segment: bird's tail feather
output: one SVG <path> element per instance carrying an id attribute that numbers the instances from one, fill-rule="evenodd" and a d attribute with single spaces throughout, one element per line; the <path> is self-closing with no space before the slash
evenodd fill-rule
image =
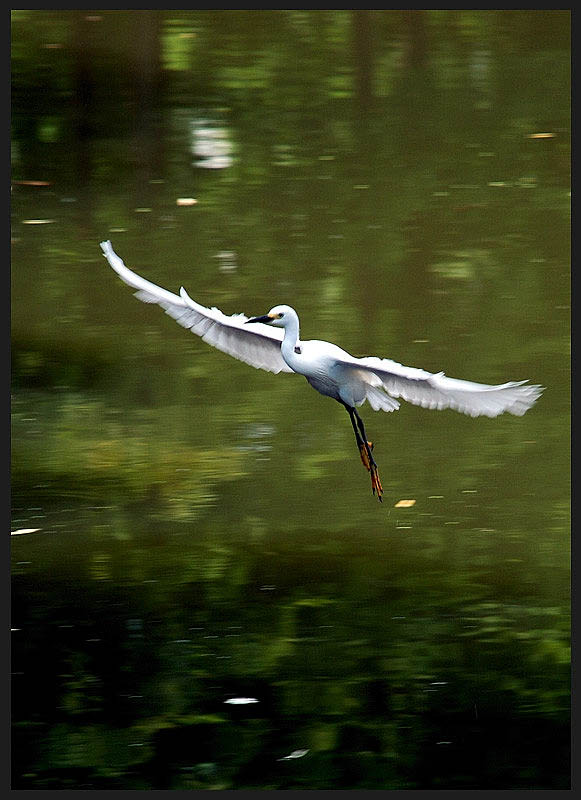
<path id="1" fill-rule="evenodd" d="M 381 410 L 388 412 L 391 412 L 399 409 L 400 403 L 395 399 L 386 394 L 383 390 L 367 384 L 366 391 L 366 398 L 374 411 Z"/>

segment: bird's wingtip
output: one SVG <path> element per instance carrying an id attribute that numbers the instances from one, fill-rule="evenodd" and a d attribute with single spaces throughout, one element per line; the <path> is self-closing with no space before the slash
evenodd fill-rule
<path id="1" fill-rule="evenodd" d="M 191 298 L 186 290 L 183 286 L 181 286 L 179 292 L 182 299 L 187 302 L 192 302 Z"/>

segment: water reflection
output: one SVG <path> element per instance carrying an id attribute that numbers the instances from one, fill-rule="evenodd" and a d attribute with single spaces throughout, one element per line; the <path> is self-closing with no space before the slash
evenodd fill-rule
<path id="1" fill-rule="evenodd" d="M 291 12 L 265 12 L 101 13 L 74 29 L 67 12 L 14 12 L 13 37 L 12 358 L 13 788 L 204 789 L 568 788 L 569 776 L 569 89 L 568 23 L 559 12 L 427 12 Z M 384 465 L 385 507 L 371 501 L 342 410 L 310 390 L 299 377 L 262 374 L 227 358 L 135 299 L 111 277 L 97 247 L 113 230 L 120 252 L 147 277 L 176 291 L 182 281 L 194 298 L 229 312 L 255 313 L 283 301 L 301 311 L 305 337 L 334 341 L 357 355 L 373 354 L 490 383 L 527 376 L 549 389 L 524 419 L 476 420 L 404 406 L 396 418 L 367 413 L 366 424 Z M 125 57 L 140 40 L 152 68 L 139 91 Z M 80 118 L 75 87 L 82 76 L 92 87 Z M 135 36 L 135 26 L 160 24 L 164 36 Z M 67 44 L 78 36 L 89 44 L 88 59 Z M 150 114 L 135 106 L 147 94 Z"/>
<path id="2" fill-rule="evenodd" d="M 224 169 L 230 167 L 234 162 L 233 155 L 233 148 L 227 128 L 210 119 L 198 118 L 191 121 L 192 143 L 191 147 L 194 158 L 193 164 L 198 168 L 211 169 Z"/>

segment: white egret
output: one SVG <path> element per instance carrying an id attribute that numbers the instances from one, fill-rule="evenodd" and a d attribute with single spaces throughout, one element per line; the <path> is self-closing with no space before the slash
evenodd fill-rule
<path id="1" fill-rule="evenodd" d="M 381 502 L 383 491 L 377 466 L 372 454 L 373 444 L 369 441 L 357 408 L 367 400 L 374 410 L 394 411 L 399 408 L 398 398 L 426 408 L 437 409 L 449 408 L 468 415 L 495 417 L 504 411 L 520 417 L 533 405 L 543 391 L 543 386 L 525 385 L 528 381 L 511 381 L 497 385 L 488 385 L 446 377 L 443 372 L 432 373 L 416 368 L 407 367 L 391 360 L 375 357 L 356 358 L 334 344 L 319 340 L 301 341 L 299 337 L 299 317 L 294 309 L 286 305 L 276 305 L 265 315 L 249 318 L 242 314 L 227 316 L 216 308 L 207 308 L 195 302 L 182 286 L 179 296 L 157 286 L 128 269 L 107 240 L 100 245 L 110 265 L 125 283 L 137 290 L 136 297 L 147 303 L 156 303 L 182 326 L 189 329 L 211 345 L 254 367 L 274 373 L 284 372 L 301 374 L 319 392 L 336 400 L 345 407 L 349 415 L 362 461 L 371 476 L 372 490 Z"/>

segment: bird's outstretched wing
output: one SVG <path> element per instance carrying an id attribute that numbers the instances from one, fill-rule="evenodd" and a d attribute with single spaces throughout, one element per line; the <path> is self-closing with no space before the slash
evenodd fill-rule
<path id="1" fill-rule="evenodd" d="M 421 369 L 404 366 L 391 360 L 374 357 L 367 357 L 342 361 L 341 365 L 346 371 L 359 376 L 366 385 L 366 398 L 375 410 L 382 409 L 388 411 L 395 410 L 384 393 L 393 398 L 400 398 L 415 405 L 438 410 L 449 408 L 473 417 L 480 416 L 496 417 L 504 411 L 520 417 L 534 404 L 543 391 L 543 387 L 536 385 L 525 385 L 528 381 L 512 381 L 497 385 L 488 385 L 447 377 L 443 372 L 431 373 Z"/>
<path id="2" fill-rule="evenodd" d="M 106 241 L 99 244 L 109 264 L 123 281 L 136 290 L 135 296 L 144 302 L 157 304 L 182 326 L 189 329 L 209 344 L 222 351 L 254 367 L 274 373 L 292 372 L 281 356 L 282 330 L 273 328 L 261 323 L 244 324 L 248 318 L 242 314 L 227 316 L 216 308 L 206 308 L 190 298 L 185 289 L 181 287 L 179 296 L 153 284 L 130 270 L 112 248 L 110 241 Z"/>

